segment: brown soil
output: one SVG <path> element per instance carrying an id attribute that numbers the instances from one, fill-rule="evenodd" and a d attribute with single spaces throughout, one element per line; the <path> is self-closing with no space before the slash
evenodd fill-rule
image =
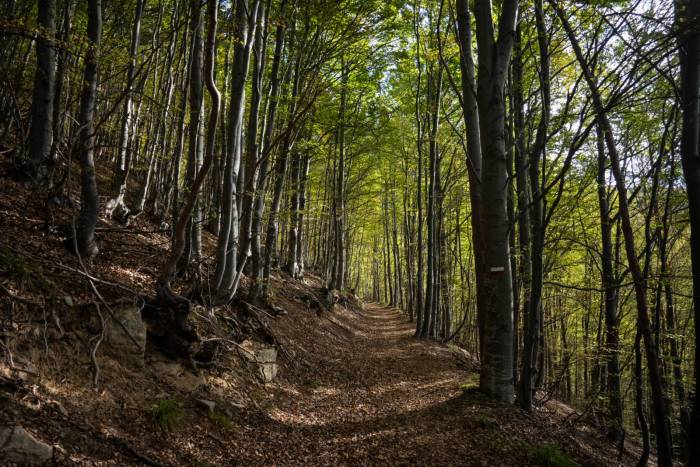
<path id="1" fill-rule="evenodd" d="M 6 346 L 0 349 L 0 376 L 19 376 L 7 367 L 10 352 L 16 364 L 31 365 L 32 371 L 15 387 L 0 385 L 0 424 L 19 424 L 45 441 L 60 447 L 55 463 L 62 465 L 311 465 L 524 465 L 536 463 L 533 448 L 552 443 L 584 465 L 617 465 L 615 449 L 590 427 L 570 425 L 556 408 L 544 408 L 533 414 L 488 400 L 476 392 L 477 373 L 460 368 L 449 346 L 413 338 L 413 325 L 397 310 L 370 303 L 363 307 L 336 305 L 333 310 L 320 312 L 303 297 L 318 296 L 322 282 L 310 274 L 304 284 L 282 277 L 273 278 L 273 301 L 289 313 L 267 321 L 282 347 L 278 381 L 263 385 L 238 346 L 228 346 L 216 367 L 195 375 L 149 347 L 144 367 L 132 366 L 99 350 L 97 358 L 102 373 L 97 390 L 92 387 L 92 365 L 89 357 L 95 334 L 80 324 L 96 300 L 84 276 L 69 271 L 80 267 L 75 258 L 63 248 L 60 234 L 46 230 L 44 205 L 22 186 L 5 179 L 0 199 L 0 251 L 11 264 L 0 269 L 0 337 Z M 128 230 L 101 218 L 99 238 L 100 253 L 90 272 L 103 279 L 128 286 L 142 295 L 154 294 L 154 274 L 169 245 L 167 236 L 153 232 L 158 227 L 143 218 Z M 181 420 L 172 432 L 164 433 L 155 427 L 150 416 L 153 406 L 166 399 L 176 402 Z M 192 314 L 204 338 L 218 335 L 207 310 L 201 309 Z M 125 291 L 103 283 L 97 286 L 108 301 L 123 298 Z M 239 313 L 239 309 L 226 307 L 213 310 L 216 323 Z M 215 401 L 217 417 L 208 416 L 196 399 Z M 70 210 L 57 208 L 57 223 L 66 224 Z M 61 336 L 53 324 L 52 313 L 67 327 Z M 626 454 L 622 463 L 633 464 L 635 460 Z M 72 297 L 75 305 L 66 304 L 64 297 Z M 209 251 L 214 238 L 206 235 Z M 211 261 L 204 261 L 203 270 L 210 269 Z"/>

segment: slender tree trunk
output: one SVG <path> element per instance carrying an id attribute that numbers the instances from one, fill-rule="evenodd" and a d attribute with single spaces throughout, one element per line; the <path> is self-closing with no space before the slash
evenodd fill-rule
<path id="1" fill-rule="evenodd" d="M 158 280 L 158 296 L 167 300 L 172 300 L 174 296 L 169 286 L 176 276 L 177 266 L 185 248 L 187 227 L 192 215 L 200 189 L 214 160 L 217 122 L 219 114 L 221 97 L 216 85 L 214 74 L 214 70 L 216 58 L 216 34 L 218 10 L 218 2 L 210 1 L 207 5 L 208 31 L 206 45 L 206 53 L 204 63 L 205 68 L 204 73 L 207 89 L 211 97 L 211 106 L 208 123 L 205 156 L 201 168 L 197 174 L 189 191 L 184 205 L 178 216 L 174 229 L 174 239 L 171 251 L 161 268 Z M 192 13 L 198 11 L 194 7 Z"/>
<path id="2" fill-rule="evenodd" d="M 608 406 L 611 425 L 608 432 L 613 440 L 620 441 L 623 435 L 623 411 L 620 384 L 619 343 L 619 335 L 617 305 L 618 301 L 617 292 L 617 285 L 614 274 L 613 263 L 612 224 L 608 199 L 606 175 L 606 156 L 602 129 L 599 124 L 596 128 L 597 138 L 598 162 L 597 183 L 601 232 L 601 251 L 602 287 L 604 291 L 605 341 L 605 348 L 604 352 L 607 372 L 607 379 L 606 383 L 608 399 Z"/>
<path id="3" fill-rule="evenodd" d="M 189 138 L 187 168 L 185 177 L 187 187 L 192 186 L 199 170 L 202 160 L 203 145 L 200 133 L 202 125 L 203 95 L 204 80 L 203 71 L 203 43 L 202 32 L 203 28 L 199 0 L 194 0 L 191 7 L 190 29 L 192 33 L 192 41 L 189 82 L 190 86 L 189 99 L 190 112 L 189 123 Z M 190 261 L 198 259 L 201 255 L 201 203 L 199 194 L 197 194 L 193 211 L 187 230 L 185 251 L 183 268 L 189 265 Z"/>
<path id="4" fill-rule="evenodd" d="M 531 244 L 530 248 L 531 258 L 530 285 L 527 318 L 524 336 L 523 365 L 521 383 L 520 405 L 526 410 L 530 410 L 532 406 L 532 397 L 535 390 L 534 381 L 537 376 L 538 347 L 540 323 L 542 319 L 542 295 L 544 270 L 543 261 L 543 254 L 545 238 L 544 209 L 544 195 L 540 175 L 542 161 L 546 159 L 546 143 L 549 121 L 550 102 L 549 75 L 549 55 L 542 0 L 535 0 L 535 9 L 540 61 L 539 80 L 542 98 L 542 105 L 541 114 L 529 165 L 530 186 L 532 187 L 532 206 L 530 213 Z"/>
<path id="5" fill-rule="evenodd" d="M 55 86 L 55 91 L 53 107 L 53 141 L 51 151 L 50 160 L 55 162 L 63 141 L 64 118 L 63 117 L 64 85 L 67 73 L 70 67 L 70 58 L 67 50 L 63 49 L 58 52 Z M 74 0 L 67 0 L 64 6 L 63 21 L 61 36 L 61 40 L 68 44 L 71 36 L 72 20 L 75 4 Z"/>
<path id="6" fill-rule="evenodd" d="M 31 111 L 32 118 L 29 137 L 29 152 L 30 174 L 38 184 L 43 185 L 47 183 L 53 168 L 51 162 L 51 154 L 54 112 L 56 52 L 52 44 L 55 39 L 56 0 L 38 0 L 38 24 L 41 28 L 36 47 L 37 64 L 34 79 L 34 84 Z"/>
<path id="7" fill-rule="evenodd" d="M 343 290 L 345 285 L 345 212 L 345 149 L 345 120 L 347 97 L 347 85 L 349 69 L 349 64 L 343 60 L 341 65 L 342 69 L 340 105 L 338 123 L 338 164 L 336 172 L 335 193 L 334 197 L 335 231 L 335 258 L 333 271 L 334 271 L 329 287 L 331 289 Z"/>
<path id="8" fill-rule="evenodd" d="M 416 140 L 417 152 L 417 184 L 416 188 L 417 222 L 416 230 L 417 234 L 416 252 L 417 264 L 415 287 L 416 291 L 416 301 L 415 305 L 416 313 L 416 329 L 415 336 L 420 337 L 421 335 L 425 304 L 424 295 L 424 271 L 423 252 L 424 248 L 423 235 L 423 224 L 424 220 L 423 211 L 423 184 L 422 180 L 423 172 L 423 136 L 422 119 L 420 113 L 420 97 L 421 89 L 422 67 L 420 49 L 420 14 L 418 5 L 414 5 L 414 28 L 416 47 L 416 60 L 417 76 L 415 106 L 415 121 L 417 129 L 417 136 Z"/>
<path id="9" fill-rule="evenodd" d="M 130 53 L 130 58 L 127 70 L 125 93 L 119 139 L 119 152 L 115 169 L 112 190 L 113 197 L 106 205 L 107 216 L 111 216 L 118 210 L 121 217 L 129 213 L 124 201 L 127 188 L 127 179 L 131 168 L 130 131 L 132 127 L 133 111 L 133 102 L 132 89 L 134 80 L 136 76 L 136 69 L 141 30 L 141 21 L 146 0 L 137 0 L 136 4 L 131 38 Z"/>
<path id="10" fill-rule="evenodd" d="M 88 5 L 88 22 L 87 26 L 88 48 L 85 58 L 85 66 L 83 88 L 81 97 L 79 117 L 80 129 L 77 148 L 81 171 L 81 206 L 76 229 L 77 253 L 90 260 L 98 253 L 95 236 L 99 203 L 94 157 L 95 147 L 95 138 L 94 123 L 97 97 L 98 61 L 101 43 L 102 27 L 102 9 L 101 0 L 89 0 Z"/>
<path id="11" fill-rule="evenodd" d="M 472 46 L 472 34 L 470 12 L 467 0 L 456 0 L 456 12 L 458 28 L 457 32 L 460 50 L 460 59 L 462 94 L 462 104 L 465 123 L 467 130 L 467 166 L 469 178 L 469 191 L 471 211 L 471 231 L 474 256 L 477 310 L 477 320 L 479 347 L 479 355 L 483 354 L 483 338 L 485 318 L 484 314 L 487 306 L 484 286 L 485 274 L 485 262 L 481 219 L 482 203 L 481 187 L 482 183 L 482 153 L 480 129 L 480 119 L 478 110 L 476 77 Z"/>
<path id="12" fill-rule="evenodd" d="M 246 146 L 246 167 L 244 189 L 242 195 L 241 249 L 240 253 L 241 257 L 249 255 L 252 231 L 254 197 L 258 171 L 257 167 L 260 149 L 258 142 L 260 105 L 262 100 L 262 90 L 266 59 L 267 30 L 266 11 L 266 5 L 260 5 L 258 15 L 258 23 L 255 34 L 255 40 L 253 46 L 253 72 L 251 86 L 251 95 L 249 119 L 246 134 L 247 141 Z"/>
<path id="13" fill-rule="evenodd" d="M 245 82 L 247 77 L 250 53 L 256 26 L 257 10 L 259 6 L 259 0 L 236 0 L 236 31 L 234 37 L 235 43 L 232 73 L 231 94 L 229 109 L 229 135 L 227 159 L 224 174 L 224 183 L 221 212 L 221 228 L 217 242 L 216 265 L 214 280 L 215 289 L 220 296 L 228 296 L 232 290 L 237 270 L 237 261 L 239 234 L 239 215 L 237 203 L 238 193 L 236 187 L 242 147 L 241 134 L 243 121 Z"/>
<path id="14" fill-rule="evenodd" d="M 262 225 L 265 201 L 265 196 L 268 178 L 268 169 L 272 152 L 272 138 L 275 128 L 277 107 L 280 99 L 280 70 L 285 41 L 286 27 L 286 22 L 281 20 L 277 23 L 274 54 L 270 74 L 270 90 L 267 120 L 264 131 L 261 152 L 261 160 L 255 194 L 252 218 L 251 237 L 250 245 L 251 249 L 252 275 L 254 282 L 249 291 L 249 300 L 254 303 L 261 301 L 264 293 L 263 274 L 263 258 L 261 244 Z M 281 14 L 284 15 L 286 8 L 286 0 L 282 0 L 280 7 Z"/>

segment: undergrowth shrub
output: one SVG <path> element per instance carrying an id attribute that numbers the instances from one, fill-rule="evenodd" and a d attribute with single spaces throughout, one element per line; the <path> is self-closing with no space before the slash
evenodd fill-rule
<path id="1" fill-rule="evenodd" d="M 182 410 L 177 402 L 171 399 L 164 399 L 159 401 L 151 407 L 149 414 L 150 420 L 154 427 L 165 433 L 171 432 L 177 429 L 182 422 L 183 414 Z"/>
<path id="2" fill-rule="evenodd" d="M 536 465 L 543 467 L 580 467 L 580 464 L 572 459 L 557 446 L 553 444 L 542 444 L 544 445 L 532 446 L 530 449 L 530 454 L 532 462 Z"/>

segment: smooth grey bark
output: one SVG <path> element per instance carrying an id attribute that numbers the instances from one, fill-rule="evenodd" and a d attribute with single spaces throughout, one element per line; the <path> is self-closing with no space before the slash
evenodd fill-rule
<path id="1" fill-rule="evenodd" d="M 216 59 L 216 31 L 218 18 L 218 2 L 210 1 L 207 6 L 208 30 L 206 44 L 206 51 L 204 63 L 204 74 L 207 89 L 211 97 L 211 106 L 208 122 L 205 155 L 202 165 L 193 182 L 187 195 L 186 201 L 179 213 L 174 229 L 174 239 L 170 254 L 161 268 L 158 279 L 159 290 L 158 295 L 166 298 L 175 296 L 170 289 L 170 284 L 175 278 L 178 264 L 185 249 L 187 227 L 196 204 L 198 194 L 215 157 L 216 130 L 220 107 L 221 97 L 215 82 L 214 70 Z M 192 13 L 196 12 L 198 8 L 193 8 Z"/>
<path id="2" fill-rule="evenodd" d="M 131 166 L 130 134 L 134 110 L 132 90 L 136 74 L 136 69 L 141 31 L 141 21 L 146 0 L 137 0 L 135 9 L 130 48 L 126 80 L 125 93 L 119 139 L 119 152 L 115 169 L 112 190 L 112 199 L 107 203 L 106 210 L 107 215 L 112 216 L 118 209 L 120 217 L 127 214 L 129 209 L 125 206 L 124 198 L 127 188 L 127 180 Z"/>
<path id="3" fill-rule="evenodd" d="M 481 176 L 481 201 L 490 208 L 481 210 L 481 244 L 475 245 L 475 249 L 484 249 L 484 276 L 481 285 L 484 310 L 480 313 L 483 319 L 480 391 L 500 401 L 512 402 L 514 395 L 513 366 L 513 329 L 512 284 L 509 244 L 510 227 L 507 214 L 508 180 L 506 163 L 504 86 L 514 41 L 518 4 L 517 0 L 507 0 L 503 2 L 498 29 L 498 39 L 494 35 L 494 28 L 491 4 L 489 0 L 477 0 L 475 4 L 476 32 L 478 51 L 478 67 L 477 96 L 482 161 Z"/>
<path id="4" fill-rule="evenodd" d="M 76 232 L 77 254 L 89 260 L 98 254 L 98 249 L 95 239 L 95 230 L 97 222 L 99 203 L 94 159 L 95 143 L 95 132 L 94 123 L 97 97 L 98 61 L 101 43 L 102 29 L 102 9 L 101 0 L 88 0 L 88 21 L 87 26 L 88 48 L 85 57 L 85 65 L 83 87 L 81 96 L 79 118 L 80 130 L 78 138 L 77 153 L 81 169 L 81 207 L 77 221 Z"/>
<path id="5" fill-rule="evenodd" d="M 512 69 L 513 81 L 513 109 L 515 162 L 517 201 L 518 248 L 519 256 L 517 289 L 515 295 L 520 299 L 517 305 L 519 309 L 514 305 L 514 314 L 521 319 L 514 319 L 514 327 L 515 345 L 514 362 L 518 363 L 518 322 L 527 322 L 527 311 L 529 307 L 529 303 L 531 264 L 530 246 L 531 241 L 530 228 L 530 203 L 532 198 L 528 173 L 528 155 L 526 150 L 523 79 L 523 55 L 520 28 L 518 24 L 514 49 L 514 57 Z"/>
<path id="6" fill-rule="evenodd" d="M 201 133 L 202 120 L 204 79 L 203 72 L 203 50 L 202 25 L 200 4 L 198 0 L 193 0 L 191 7 L 190 29 L 192 33 L 192 40 L 189 83 L 190 87 L 189 98 L 190 115 L 189 120 L 189 135 L 188 156 L 186 174 L 186 186 L 191 187 L 199 171 L 202 160 L 203 147 Z M 195 260 L 201 256 L 201 210 L 199 194 L 195 194 L 195 203 L 192 215 L 187 229 L 184 261 L 187 266 L 191 260 Z"/>
<path id="7" fill-rule="evenodd" d="M 299 220 L 300 216 L 301 184 L 301 163 L 302 155 L 296 150 L 293 156 L 290 184 L 291 182 L 291 198 L 290 205 L 291 215 L 290 226 L 288 234 L 288 245 L 287 260 L 285 266 L 286 270 L 292 277 L 297 278 L 299 269 L 297 259 L 300 246 L 299 240 L 300 224 Z"/>
<path id="8" fill-rule="evenodd" d="M 420 115 L 420 96 L 421 90 L 422 68 L 420 49 L 420 15 L 418 5 L 414 3 L 413 10 L 413 24 L 416 46 L 415 52 L 417 75 L 416 92 L 414 108 L 416 129 L 417 169 L 416 192 L 417 220 L 416 233 L 417 231 L 416 260 L 417 264 L 415 281 L 416 299 L 415 305 L 416 315 L 416 327 L 415 336 L 420 338 L 423 320 L 425 299 L 424 298 L 424 293 L 423 235 L 423 206 L 422 197 L 423 185 L 422 181 L 423 171 L 423 134 L 422 121 Z"/>
<path id="9" fill-rule="evenodd" d="M 298 48 L 293 70 L 291 64 L 291 53 L 295 48 L 294 41 L 296 37 L 293 23 L 291 34 L 290 47 L 290 65 L 285 82 L 287 86 L 291 78 L 292 83 L 287 114 L 288 123 L 284 133 L 283 139 L 278 156 L 275 162 L 275 183 L 266 233 L 266 245 L 263 266 L 263 299 L 267 300 L 269 292 L 269 282 L 272 267 L 278 263 L 278 249 L 277 244 L 279 228 L 280 206 L 289 163 L 289 154 L 293 151 L 296 138 L 295 120 L 301 76 L 302 48 Z"/>
<path id="10" fill-rule="evenodd" d="M 436 178 L 439 170 L 439 150 L 437 140 L 437 134 L 439 126 L 439 109 L 442 92 L 442 66 L 438 65 L 437 73 L 434 69 L 435 65 L 430 65 L 427 80 L 428 93 L 427 98 L 429 133 L 429 154 L 427 209 L 426 215 L 427 221 L 427 242 L 426 246 L 427 254 L 425 301 L 420 334 L 421 338 L 427 338 L 433 335 L 437 310 L 437 275 L 436 265 L 437 239 L 436 200 L 438 187 Z"/>
<path id="11" fill-rule="evenodd" d="M 530 283 L 527 315 L 525 324 L 522 373 L 519 403 L 524 410 L 531 410 L 533 394 L 535 390 L 534 382 L 537 378 L 537 366 L 539 350 L 539 334 L 542 318 L 542 295 L 544 270 L 543 259 L 544 241 L 545 243 L 544 198 L 545 194 L 542 189 L 542 183 L 540 179 L 542 162 L 546 159 L 546 142 L 549 123 L 550 103 L 550 72 L 547 30 L 545 25 L 542 0 L 535 0 L 535 14 L 540 60 L 539 78 L 542 108 L 534 143 L 529 162 L 529 179 L 532 195 L 530 214 L 530 267 L 529 279 Z"/>
<path id="12" fill-rule="evenodd" d="M 613 262 L 612 221 L 610 214 L 606 176 L 606 163 L 605 145 L 602 128 L 598 124 L 596 128 L 598 160 L 597 189 L 601 230 L 601 276 L 604 293 L 605 341 L 605 360 L 607 372 L 607 385 L 608 406 L 611 423 L 610 434 L 612 438 L 619 441 L 623 435 L 623 412 L 620 381 L 618 310 L 617 282 L 615 278 Z"/>
<path id="13" fill-rule="evenodd" d="M 469 182 L 469 192 L 471 211 L 471 229 L 472 243 L 474 253 L 477 312 L 477 321 L 479 345 L 479 354 L 484 353 L 482 349 L 486 306 L 484 282 L 485 272 L 485 263 L 484 252 L 482 248 L 483 238 L 481 221 L 482 201 L 481 187 L 482 155 L 480 128 L 480 119 L 478 109 L 476 76 L 472 45 L 472 36 L 470 12 L 467 0 L 456 0 L 457 35 L 460 51 L 460 61 L 462 92 L 462 97 L 461 101 L 467 133 L 467 163 Z"/>
<path id="14" fill-rule="evenodd" d="M 300 179 L 299 207 L 298 214 L 297 257 L 296 261 L 297 265 L 297 278 L 304 278 L 306 254 L 308 250 L 308 240 L 306 239 L 305 218 L 307 199 L 307 186 L 310 163 L 310 156 L 306 154 L 303 158 Z"/>
<path id="15" fill-rule="evenodd" d="M 336 175 L 333 208 L 334 230 L 334 264 L 332 270 L 332 276 L 329 285 L 330 289 L 344 290 L 345 284 L 345 250 L 346 246 L 345 237 L 345 169 L 346 146 L 345 139 L 345 125 L 347 97 L 347 86 L 349 70 L 349 64 L 342 58 L 341 63 L 341 79 L 340 102 L 337 133 L 338 155 L 338 162 Z"/>
<path id="16" fill-rule="evenodd" d="M 253 49 L 253 71 L 252 75 L 250 108 L 246 136 L 246 154 L 244 179 L 242 196 L 241 229 L 241 247 L 239 253 L 241 257 L 247 257 L 250 251 L 253 219 L 253 208 L 255 189 L 258 176 L 258 166 L 260 151 L 260 146 L 258 142 L 260 106 L 262 99 L 262 90 L 266 59 L 267 31 L 266 10 L 266 5 L 261 5 L 259 9 Z M 270 3 L 268 0 L 267 7 Z"/>
<path id="17" fill-rule="evenodd" d="M 233 287 L 237 270 L 237 259 L 239 235 L 239 213 L 237 203 L 238 193 L 236 187 L 242 147 L 241 135 L 243 122 L 245 86 L 249 65 L 249 59 L 256 26 L 257 11 L 259 6 L 259 0 L 237 0 L 236 7 L 234 58 L 232 69 L 231 95 L 229 107 L 228 144 L 228 152 L 224 175 L 224 184 L 222 196 L 221 225 L 217 245 L 214 287 L 219 295 L 227 297 Z"/>
<path id="18" fill-rule="evenodd" d="M 52 44 L 55 39 L 55 30 L 56 4 L 55 0 L 38 0 L 38 25 L 40 29 L 36 46 L 36 59 L 37 64 L 35 74 L 31 110 L 32 117 L 29 138 L 29 156 L 30 174 L 39 185 L 47 184 L 53 168 L 51 154 L 53 127 L 56 67 L 56 51 Z"/>
<path id="19" fill-rule="evenodd" d="M 159 131 L 163 136 L 162 152 L 166 154 L 172 154 L 172 141 L 174 137 L 178 141 L 179 135 L 173 136 L 181 126 L 171 125 L 167 118 L 170 114 L 174 91 L 177 80 L 177 76 L 174 71 L 170 73 L 165 73 L 165 83 L 164 88 L 165 100 L 160 115 L 160 120 L 157 125 Z M 170 210 L 171 196 L 171 177 L 172 165 L 175 157 L 162 161 L 157 172 L 157 179 L 153 202 L 155 215 L 165 219 Z M 179 56 L 177 64 L 173 65 L 176 54 L 176 47 L 179 36 L 179 29 L 175 27 L 180 15 L 180 3 L 176 1 L 170 20 L 171 35 L 169 41 L 166 57 L 166 70 L 178 70 L 180 61 L 187 50 L 187 46 L 183 48 L 183 54 Z"/>
<path id="20" fill-rule="evenodd" d="M 270 159 L 272 152 L 272 138 L 275 128 L 276 116 L 280 95 L 280 71 L 283 51 L 285 43 L 286 27 L 286 21 L 278 21 L 275 34 L 275 49 L 270 74 L 270 85 L 268 111 L 261 149 L 261 158 L 253 208 L 250 246 L 251 250 L 251 274 L 254 282 L 249 291 L 249 300 L 255 303 L 261 300 L 264 295 L 263 259 L 261 243 L 262 225 Z M 282 16 L 286 10 L 286 0 L 282 0 L 280 7 Z"/>
<path id="21" fill-rule="evenodd" d="M 184 140 L 186 132 L 186 117 L 189 86 L 189 64 L 192 55 L 187 53 L 190 47 L 189 41 L 187 32 L 183 36 L 183 57 L 189 57 L 183 70 L 181 80 L 179 116 L 177 127 L 177 137 L 173 155 L 173 159 L 171 179 L 169 194 L 167 198 L 172 204 L 173 243 L 175 238 L 175 227 L 179 219 L 180 199 L 181 162 L 184 149 Z"/>

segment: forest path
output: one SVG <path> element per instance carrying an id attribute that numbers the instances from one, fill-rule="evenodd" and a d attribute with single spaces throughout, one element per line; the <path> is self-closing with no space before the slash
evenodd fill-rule
<path id="1" fill-rule="evenodd" d="M 257 420 L 257 429 L 248 435 L 257 440 L 257 448 L 241 461 L 253 463 L 368 464 L 455 464 L 482 465 L 483 458 L 478 451 L 490 448 L 484 445 L 479 450 L 479 432 L 486 436 L 489 429 L 479 428 L 479 418 L 469 420 L 467 413 L 481 397 L 470 392 L 464 395 L 459 386 L 469 379 L 476 382 L 476 377 L 458 369 L 450 350 L 443 344 L 413 338 L 414 326 L 398 310 L 376 304 L 368 304 L 360 311 L 342 310 L 326 315 L 332 324 L 328 328 L 336 338 L 334 345 L 314 348 L 304 357 L 315 367 L 303 384 L 290 387 L 282 385 L 274 398 L 265 420 Z"/>

